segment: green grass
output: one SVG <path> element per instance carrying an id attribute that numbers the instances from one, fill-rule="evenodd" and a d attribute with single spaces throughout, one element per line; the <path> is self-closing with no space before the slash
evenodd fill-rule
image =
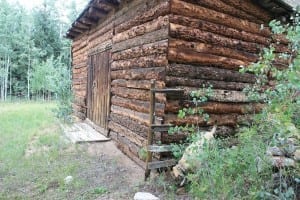
<path id="1" fill-rule="evenodd" d="M 67 199 L 71 192 L 85 184 L 83 181 L 75 177 L 73 182 L 69 185 L 64 185 L 64 178 L 70 175 L 75 176 L 81 165 L 76 151 L 66 151 L 69 147 L 61 137 L 61 131 L 52 111 L 55 107 L 55 103 L 0 103 L 0 195 L 0 199 Z"/>

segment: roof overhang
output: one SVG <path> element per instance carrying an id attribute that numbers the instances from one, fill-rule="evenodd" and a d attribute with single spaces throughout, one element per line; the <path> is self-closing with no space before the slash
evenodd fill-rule
<path id="1" fill-rule="evenodd" d="M 72 24 L 66 34 L 66 37 L 72 39 L 89 30 L 93 25 L 97 24 L 99 20 L 106 17 L 111 11 L 119 6 L 121 0 L 90 0 L 88 4 L 76 20 Z M 300 0 L 252 0 L 256 3 L 268 10 L 276 16 L 284 16 L 295 11 L 297 6 L 300 5 Z"/>
<path id="2" fill-rule="evenodd" d="M 300 4 L 300 0 L 252 0 L 263 7 L 267 10 L 268 10 L 273 14 L 276 16 L 283 16 L 288 14 L 293 13 Z"/>
<path id="3" fill-rule="evenodd" d="M 73 39 L 86 31 L 90 30 L 90 29 L 93 25 L 97 24 L 100 19 L 104 18 L 114 9 L 118 6 L 121 0 L 90 0 L 88 4 L 79 16 L 72 24 L 68 31 L 67 30 L 66 37 L 72 39 Z"/>

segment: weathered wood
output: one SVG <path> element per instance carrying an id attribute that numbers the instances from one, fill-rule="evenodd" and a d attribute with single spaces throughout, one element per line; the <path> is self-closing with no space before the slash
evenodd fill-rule
<path id="1" fill-rule="evenodd" d="M 181 143 L 184 142 L 189 134 L 187 133 L 179 132 L 181 133 L 170 134 L 166 133 L 162 133 L 161 140 L 163 144 Z M 236 132 L 235 127 L 227 126 L 222 126 L 218 125 L 215 136 L 216 135 L 218 137 L 224 137 L 233 136 Z M 207 131 L 211 130 L 211 127 L 209 126 L 205 126 L 207 127 L 199 127 L 199 130 L 202 131 Z"/>
<path id="2" fill-rule="evenodd" d="M 111 72 L 111 76 L 112 80 L 117 79 L 137 80 L 149 80 L 153 79 L 158 80 L 164 80 L 165 76 L 165 68 L 163 67 L 158 67 L 156 68 L 151 68 L 139 69 L 121 70 L 113 71 Z"/>
<path id="3" fill-rule="evenodd" d="M 169 2 L 164 2 L 162 3 L 161 3 L 151 9 L 147 10 L 139 15 L 137 15 L 133 18 L 128 20 L 127 22 L 123 23 L 116 27 L 115 31 L 117 32 L 115 33 L 120 33 L 125 31 L 132 27 L 148 22 L 159 17 L 159 16 L 163 16 L 169 13 Z"/>
<path id="4" fill-rule="evenodd" d="M 120 135 L 126 137 L 129 141 L 134 143 L 135 144 L 139 146 L 145 146 L 146 144 L 146 139 L 142 137 L 130 130 L 125 127 L 118 124 L 112 121 L 110 121 L 108 127 L 115 132 L 116 132 Z"/>
<path id="5" fill-rule="evenodd" d="M 169 114 L 165 116 L 165 123 L 169 123 L 180 126 L 183 125 L 190 124 L 188 125 L 206 126 L 210 126 L 216 124 L 222 126 L 231 126 L 235 127 L 238 124 L 244 120 L 245 120 L 245 116 L 236 114 L 227 114 L 219 115 L 221 114 L 215 115 L 216 114 L 211 114 L 207 122 L 204 118 L 205 117 L 199 116 L 188 116 L 185 118 L 181 119 L 176 116 L 178 115 L 173 114 Z"/>
<path id="6" fill-rule="evenodd" d="M 127 128 L 141 136 L 145 138 L 147 137 L 147 135 L 148 127 L 142 124 L 138 121 L 131 118 L 127 116 L 120 115 L 115 113 L 111 113 L 110 116 L 111 121 L 113 121 L 118 124 L 119 124 Z"/>
<path id="7" fill-rule="evenodd" d="M 260 19 L 264 21 L 264 22 L 268 22 L 272 20 L 273 16 L 266 10 L 262 8 L 258 5 L 254 4 L 253 1 L 249 0 L 238 1 L 236 0 L 221 0 L 221 1 L 238 9 L 250 14 L 251 15 L 255 16 Z"/>
<path id="8" fill-rule="evenodd" d="M 228 37 L 223 36 L 213 33 L 204 31 L 186 26 L 178 25 L 179 24 L 170 23 L 170 36 L 175 38 L 182 39 L 190 41 L 197 41 L 225 47 L 240 50 L 238 51 L 243 51 L 253 53 L 259 53 L 260 51 L 264 46 L 253 42 L 246 42 Z"/>
<path id="9" fill-rule="evenodd" d="M 258 55 L 249 53 L 246 52 L 220 46 L 212 45 L 199 42 L 195 42 L 187 41 L 176 39 L 169 39 L 169 47 L 171 48 L 186 49 L 192 50 L 196 52 L 215 55 L 222 56 L 239 60 L 247 62 L 256 62 L 258 59 Z"/>
<path id="10" fill-rule="evenodd" d="M 263 107 L 263 104 L 255 103 L 251 104 L 247 103 L 233 103 L 213 102 L 207 102 L 199 105 L 198 104 L 198 109 L 202 109 L 205 113 L 214 114 L 227 114 L 231 113 L 242 114 L 250 114 L 257 113 L 261 111 Z M 183 101 L 168 101 L 166 104 L 165 112 L 179 113 L 178 112 L 179 110 L 185 107 L 187 108 L 190 107 L 194 108 L 195 106 L 193 102 Z"/>
<path id="11" fill-rule="evenodd" d="M 264 45 L 270 45 L 272 39 L 269 37 L 267 37 L 247 32 L 246 31 L 237 29 L 231 28 L 227 26 L 214 23 L 203 20 L 187 17 L 179 15 L 171 15 L 170 18 L 170 22 L 172 23 L 190 27 L 191 28 L 193 28 L 213 33 L 232 38 L 243 41 L 248 42 L 256 43 Z"/>
<path id="12" fill-rule="evenodd" d="M 246 95 L 246 94 L 241 91 L 223 90 L 217 89 L 213 89 L 209 97 L 208 95 L 208 99 L 212 101 L 222 102 L 237 103 L 242 103 L 251 102 L 251 101 Z M 180 88 L 185 90 L 185 96 L 186 98 L 190 97 L 190 94 L 192 91 L 196 91 L 200 89 L 198 88 L 186 87 L 182 87 Z M 203 91 L 203 96 L 206 96 L 205 91 Z M 201 91 L 200 94 L 201 96 Z"/>
<path id="13" fill-rule="evenodd" d="M 235 17 L 243 19 L 259 24 L 263 24 L 267 21 L 264 21 L 250 14 L 249 14 L 238 8 L 233 7 L 230 5 L 219 0 L 186 0 L 184 1 L 198 5 L 209 8 L 213 10 L 221 12 Z"/>
<path id="14" fill-rule="evenodd" d="M 149 108 L 149 122 L 150 126 L 155 123 L 155 119 L 154 115 L 155 109 L 155 93 L 151 92 L 155 87 L 155 80 L 151 80 L 151 86 L 149 92 L 149 99 L 150 103 Z M 152 153 L 151 151 L 147 151 L 146 165 L 145 176 L 145 180 L 149 177 L 151 170 L 150 166 L 149 168 L 149 163 L 152 162 Z M 151 126 L 148 130 L 147 135 L 147 146 L 149 146 L 153 144 L 153 138 L 154 140 L 153 134 L 153 130 L 152 132 Z"/>
<path id="15" fill-rule="evenodd" d="M 110 56 L 110 51 L 105 51 L 100 53 L 93 55 L 89 57 L 89 66 L 87 94 L 87 106 L 88 108 L 87 117 L 97 125 L 103 128 L 103 129 L 107 129 L 108 123 L 109 109 L 110 91 L 110 80 L 108 74 L 110 74 L 110 62 L 109 64 Z"/>
<path id="16" fill-rule="evenodd" d="M 98 37 L 91 42 L 89 43 L 89 47 L 90 49 L 93 48 L 102 43 L 112 39 L 113 35 L 113 30 L 109 30 L 108 32 L 102 35 L 100 36 L 102 37 Z"/>
<path id="17" fill-rule="evenodd" d="M 144 44 L 147 44 L 155 42 L 160 41 L 167 39 L 169 35 L 168 32 L 169 29 L 161 29 L 156 31 L 144 34 L 145 35 L 139 36 L 125 41 L 119 42 L 121 43 L 116 43 L 113 45 L 112 52 L 115 52 L 125 50 L 133 47 L 140 46 Z"/>
<path id="18" fill-rule="evenodd" d="M 270 37 L 270 30 L 267 28 L 261 28 L 260 24 L 258 24 L 241 19 L 219 12 L 206 8 L 193 4 L 178 0 L 172 0 L 171 3 L 171 12 L 178 15 L 182 15 L 190 17 L 192 17 L 211 22 L 220 24 L 233 28 L 260 35 L 268 37 L 269 35 Z"/>
<path id="19" fill-rule="evenodd" d="M 192 50 L 188 49 L 178 48 L 169 48 L 169 52 L 168 56 L 169 60 L 174 62 L 181 63 L 185 63 L 189 64 L 192 63 L 204 65 L 211 65 L 218 66 L 225 69 L 238 70 L 240 69 L 240 66 L 246 66 L 250 64 L 249 62 L 246 62 L 235 59 L 209 54 L 196 52 Z"/>
<path id="20" fill-rule="evenodd" d="M 136 47 L 122 51 L 114 53 L 112 56 L 112 58 L 114 61 L 119 60 L 125 60 L 134 58 L 143 57 L 150 55 L 166 54 L 167 52 L 168 44 L 168 40 L 162 40 L 164 41 L 160 41 L 153 43 L 147 44 Z"/>
<path id="21" fill-rule="evenodd" d="M 233 70 L 229 70 L 211 67 L 196 66 L 192 65 L 174 64 L 172 64 L 167 67 L 167 74 L 171 76 L 176 76 L 194 78 L 198 79 L 211 80 L 226 81 L 232 82 L 232 81 L 236 82 L 249 83 L 255 83 L 256 79 L 255 80 L 255 75 L 246 73 L 244 74 L 240 74 L 242 73 Z"/>
<path id="22" fill-rule="evenodd" d="M 130 158 L 134 161 L 141 167 L 145 169 L 145 163 L 139 159 L 137 154 L 133 152 L 135 151 L 132 149 L 136 147 L 133 147 L 132 143 L 129 142 L 126 138 L 127 137 L 118 136 L 116 140 L 115 141 L 118 148 Z M 111 131 L 114 133 L 116 132 Z"/>
<path id="23" fill-rule="evenodd" d="M 163 124 L 159 125 L 153 124 L 151 126 L 152 131 L 155 132 L 166 132 L 174 125 L 168 124 Z"/>
<path id="24" fill-rule="evenodd" d="M 134 89 L 130 88 L 120 87 L 112 87 L 111 90 L 112 94 L 115 95 L 126 98 L 133 99 L 141 100 L 145 101 L 149 101 L 149 90 Z M 165 95 L 161 94 L 157 94 L 156 96 L 156 100 L 161 103 L 163 103 L 167 100 L 166 99 Z"/>
<path id="25" fill-rule="evenodd" d="M 112 105 L 111 108 L 111 112 L 117 114 L 124 116 L 129 117 L 133 119 L 146 126 L 149 126 L 149 114 L 142 113 L 128 109 L 118 106 Z"/>
<path id="26" fill-rule="evenodd" d="M 114 106 L 115 105 L 126 108 L 136 111 L 144 113 L 149 113 L 149 108 L 150 104 L 149 101 L 142 101 L 134 99 L 129 99 L 116 96 L 113 96 L 111 100 L 111 102 Z M 155 106 L 155 112 L 157 116 L 163 116 L 164 114 L 164 104 L 156 103 Z"/>
<path id="27" fill-rule="evenodd" d="M 217 89 L 234 90 L 241 91 L 247 87 L 251 86 L 252 85 L 248 83 L 236 82 L 230 82 L 209 80 L 199 79 L 194 79 L 187 77 L 180 77 L 170 76 L 166 76 L 166 85 L 169 87 L 184 86 L 201 88 L 204 86 L 212 86 L 212 88 Z"/>
<path id="28" fill-rule="evenodd" d="M 169 145 L 149 145 L 147 148 L 148 151 L 155 153 L 168 152 L 172 151 L 172 147 Z"/>
<path id="29" fill-rule="evenodd" d="M 139 68 L 159 67 L 162 67 L 167 65 L 168 64 L 168 60 L 167 56 L 162 54 L 163 55 L 153 55 L 144 57 L 134 58 L 128 60 L 124 60 L 114 61 L 111 66 L 111 69 L 114 70 L 128 69 Z"/>
<path id="30" fill-rule="evenodd" d="M 148 169 L 152 170 L 153 169 L 157 169 L 161 168 L 170 167 L 176 165 L 177 161 L 173 159 L 169 160 L 161 161 L 155 161 L 148 163 Z"/>
<path id="31" fill-rule="evenodd" d="M 168 27 L 169 23 L 169 16 L 162 16 L 155 19 L 146 23 L 142 24 L 138 26 L 133 27 L 130 29 L 124 32 L 117 34 L 113 37 L 113 42 L 116 43 L 133 38 L 147 33 L 151 32 Z"/>
<path id="32" fill-rule="evenodd" d="M 129 88 L 142 89 L 150 89 L 150 80 L 131 80 L 119 79 L 115 79 L 117 80 L 113 80 L 111 84 L 113 86 L 125 87 Z M 165 86 L 165 82 L 163 81 L 156 81 L 156 87 L 159 88 L 164 88 Z"/>

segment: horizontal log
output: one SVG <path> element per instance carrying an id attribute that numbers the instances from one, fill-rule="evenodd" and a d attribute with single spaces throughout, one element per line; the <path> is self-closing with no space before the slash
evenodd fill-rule
<path id="1" fill-rule="evenodd" d="M 115 113 L 111 113 L 110 116 L 110 120 L 127 128 L 141 136 L 145 138 L 147 138 L 147 133 L 149 128 L 146 126 L 142 124 L 138 121 L 131 118 L 127 116 L 120 115 Z"/>
<path id="2" fill-rule="evenodd" d="M 148 6 L 151 8 L 147 10 L 140 14 L 137 14 L 132 18 L 116 27 L 115 30 L 116 33 L 120 33 L 125 31 L 131 28 L 132 27 L 148 22 L 159 17 L 159 16 L 163 16 L 169 13 L 169 2 L 165 2 L 161 3 L 157 3 L 159 4 L 152 8 L 151 7 L 152 5 Z"/>
<path id="3" fill-rule="evenodd" d="M 263 107 L 263 104 L 255 103 L 251 104 L 245 103 L 233 103 L 213 102 L 208 102 L 198 105 L 197 108 L 192 102 L 176 101 L 168 101 L 166 104 L 165 112 L 178 113 L 179 110 L 185 108 L 196 108 L 195 111 L 202 109 L 205 113 L 214 114 L 227 114 L 231 113 L 242 114 L 250 114 L 257 113 L 261 111 Z"/>
<path id="4" fill-rule="evenodd" d="M 206 8 L 193 4 L 178 0 L 172 0 L 171 3 L 171 13 L 199 19 L 215 23 L 224 25 L 228 27 L 234 28 L 239 30 L 243 30 L 247 32 L 252 33 L 259 35 L 265 36 L 267 37 L 271 35 L 271 31 L 267 28 L 262 28 L 260 24 L 258 24 L 229 15 Z"/>
<path id="5" fill-rule="evenodd" d="M 163 40 L 168 39 L 169 35 L 168 27 L 167 29 L 161 29 L 153 32 L 147 33 L 141 36 L 140 36 L 117 43 L 114 44 L 112 50 L 112 52 L 116 52 L 132 48 L 133 47 L 139 46 Z"/>
<path id="6" fill-rule="evenodd" d="M 159 67 L 163 67 L 167 65 L 168 63 L 168 59 L 166 55 L 153 55 L 149 56 L 141 57 L 137 58 L 133 58 L 128 60 L 123 60 L 113 61 L 111 65 L 111 69 L 114 70 L 127 69 L 140 68 Z"/>
<path id="7" fill-rule="evenodd" d="M 115 140 L 117 147 L 125 154 L 136 163 L 141 167 L 144 169 L 145 169 L 145 163 L 141 160 L 139 159 L 137 154 L 135 154 L 133 149 L 132 145 L 125 140 L 127 140 L 126 137 L 118 136 L 117 140 Z"/>
<path id="8" fill-rule="evenodd" d="M 248 83 L 234 82 L 217 81 L 213 80 L 193 79 L 186 77 L 180 77 L 170 76 L 166 76 L 166 83 L 167 87 L 185 86 L 192 87 L 201 88 L 204 86 L 212 86 L 212 88 L 217 89 L 234 90 L 241 91 L 247 87 L 251 86 L 252 85 Z"/>
<path id="9" fill-rule="evenodd" d="M 80 112 L 75 111 L 74 110 L 73 115 L 81 120 L 83 120 L 87 117 L 86 116 L 85 114 Z"/>
<path id="10" fill-rule="evenodd" d="M 223 2 L 219 0 L 186 0 L 184 1 L 198 5 L 209 8 L 210 9 L 224 13 L 232 16 L 246 20 L 259 24 L 263 24 L 267 21 L 264 21 L 250 14 L 249 14 L 238 8 L 236 8 Z"/>
<path id="11" fill-rule="evenodd" d="M 169 159 L 171 160 L 157 161 L 153 161 L 148 163 L 148 169 L 152 170 L 155 169 L 164 168 L 168 167 L 175 166 L 177 162 L 175 159 Z"/>
<path id="12" fill-rule="evenodd" d="M 171 48 L 186 49 L 192 50 L 192 51 L 201 53 L 217 55 L 235 59 L 247 62 L 256 62 L 258 59 L 258 55 L 245 52 L 234 49 L 218 46 L 197 42 L 186 41 L 177 39 L 169 39 L 169 47 Z"/>
<path id="13" fill-rule="evenodd" d="M 83 67 L 81 68 L 76 68 L 72 69 L 72 73 L 74 74 L 87 73 L 87 67 Z"/>
<path id="14" fill-rule="evenodd" d="M 205 31 L 204 31 L 186 26 L 181 25 L 172 23 L 170 23 L 170 35 L 171 37 L 190 41 L 195 41 L 212 44 L 215 45 L 240 50 L 238 51 L 243 51 L 253 53 L 259 53 L 264 46 L 256 43 L 250 42 L 246 42 L 217 34 Z"/>
<path id="15" fill-rule="evenodd" d="M 79 106 L 86 106 L 86 98 L 78 96 L 75 96 L 74 99 L 74 104 L 78 105 Z"/>
<path id="16" fill-rule="evenodd" d="M 208 120 L 207 121 L 201 116 L 189 116 L 185 118 L 181 119 L 176 116 L 178 115 L 173 114 L 169 114 L 165 116 L 165 123 L 169 123 L 180 126 L 183 125 L 190 124 L 188 125 L 206 126 L 210 126 L 216 124 L 219 126 L 230 126 L 234 127 L 248 119 L 248 115 L 228 114 L 219 115 L 211 114 Z"/>
<path id="17" fill-rule="evenodd" d="M 173 151 L 172 150 L 172 146 L 170 145 L 149 145 L 147 149 L 148 151 L 156 153 L 167 152 Z"/>
<path id="18" fill-rule="evenodd" d="M 111 100 L 111 104 L 126 108 L 136 111 L 144 113 L 149 113 L 150 104 L 149 101 L 143 101 L 132 99 L 128 99 L 116 96 L 113 96 Z M 155 106 L 155 114 L 158 116 L 163 116 L 164 114 L 164 110 L 165 106 L 164 104 L 156 103 Z"/>
<path id="19" fill-rule="evenodd" d="M 262 8 L 257 4 L 253 3 L 253 1 L 251 0 L 235 1 L 237 0 L 220 0 L 223 2 L 236 8 L 237 9 L 241 10 L 262 20 L 267 23 L 273 19 L 274 17 L 266 10 Z"/>
<path id="20" fill-rule="evenodd" d="M 208 97 L 206 93 L 205 95 L 205 89 L 203 92 L 203 96 L 206 96 L 211 101 L 223 102 L 234 103 L 244 103 L 251 102 L 246 95 L 246 94 L 241 91 L 222 90 L 218 89 L 212 89 L 210 96 L 209 95 Z M 199 88 L 185 87 L 181 87 L 181 89 L 184 89 L 186 98 L 189 98 L 192 91 L 196 91 L 200 89 Z M 200 94 L 201 96 L 201 91 Z"/>
<path id="21" fill-rule="evenodd" d="M 166 73 L 170 76 L 176 76 L 193 78 L 198 79 L 211 80 L 235 82 L 251 83 L 255 83 L 256 79 L 255 80 L 255 75 L 246 73 L 244 74 L 240 74 L 242 73 L 233 70 L 229 70 L 212 67 L 207 67 L 191 65 L 176 64 L 172 64 L 167 67 L 167 71 Z"/>
<path id="22" fill-rule="evenodd" d="M 192 50 L 188 49 L 178 48 L 169 48 L 168 60 L 179 63 L 184 63 L 191 64 L 191 63 L 195 64 L 208 65 L 212 65 L 220 67 L 226 69 L 235 70 L 239 70 L 241 65 L 242 66 L 246 66 L 250 64 L 249 62 L 246 62 L 226 57 L 209 54 L 196 52 Z"/>
<path id="23" fill-rule="evenodd" d="M 247 32 L 243 30 L 234 29 L 227 26 L 198 19 L 183 16 L 179 15 L 171 15 L 170 18 L 170 23 L 178 24 L 181 25 L 186 26 L 204 31 L 213 33 L 232 38 L 243 41 L 248 42 L 256 43 L 264 45 L 270 45 L 272 40 L 270 37 L 266 37 L 259 35 Z"/>
<path id="24" fill-rule="evenodd" d="M 145 101 L 149 101 L 150 99 L 150 94 L 149 90 L 135 89 L 123 87 L 112 87 L 111 89 L 111 93 L 120 97 L 139 100 Z M 164 103 L 166 100 L 166 98 L 164 94 L 157 94 L 155 97 L 157 102 Z"/>
<path id="25" fill-rule="evenodd" d="M 113 43 L 117 43 L 126 40 L 151 32 L 161 29 L 166 28 L 169 24 L 169 16 L 161 16 L 153 20 L 137 26 L 135 26 L 128 30 L 117 34 L 113 37 Z"/>
<path id="26" fill-rule="evenodd" d="M 112 54 L 112 59 L 113 61 L 120 60 L 125 60 L 134 58 L 143 57 L 150 55 L 166 54 L 167 52 L 168 44 L 168 40 L 163 40 L 153 43 L 147 44 L 129 49 L 123 51 L 117 52 Z"/>
<path id="27" fill-rule="evenodd" d="M 129 88 L 142 89 L 150 89 L 151 87 L 151 80 L 131 80 L 119 79 L 115 79 L 117 80 L 113 80 L 111 84 L 113 86 L 125 87 Z M 165 86 L 165 82 L 163 81 L 156 81 L 156 83 L 155 87 L 158 88 L 164 88 Z"/>
<path id="28" fill-rule="evenodd" d="M 88 85 L 84 84 L 75 84 L 74 86 L 74 83 L 72 89 L 75 90 L 85 90 L 88 88 L 86 86 Z"/>
<path id="29" fill-rule="evenodd" d="M 113 36 L 113 30 L 111 30 L 109 31 L 101 36 L 102 37 L 98 37 L 93 40 L 89 41 L 89 46 L 88 44 L 89 49 L 90 49 L 97 46 L 98 45 L 107 41 L 111 40 Z"/>
<path id="30" fill-rule="evenodd" d="M 187 133 L 176 133 L 174 134 L 162 133 L 161 140 L 163 144 L 168 144 L 181 142 L 185 141 L 188 135 Z M 220 124 L 217 128 L 215 135 L 218 137 L 226 137 L 234 135 L 236 132 L 235 128 L 230 126 L 220 126 Z M 211 127 L 199 127 L 200 131 L 207 131 L 211 130 Z"/>
<path id="31" fill-rule="evenodd" d="M 111 105 L 111 113 L 113 113 L 127 117 L 128 117 L 137 121 L 141 124 L 147 126 L 149 126 L 150 125 L 149 120 L 149 115 L 144 113 L 142 113 L 128 109 L 124 108 L 119 106 Z"/>
<path id="32" fill-rule="evenodd" d="M 72 103 L 72 106 L 73 110 L 81 113 L 86 114 L 86 110 L 87 112 L 86 107 L 86 106 L 79 105 L 75 103 Z"/>
<path id="33" fill-rule="evenodd" d="M 146 144 L 146 139 L 140 136 L 134 132 L 130 130 L 125 127 L 118 124 L 112 121 L 110 121 L 108 125 L 109 129 L 113 130 L 113 131 L 118 133 L 118 134 L 123 136 L 127 138 L 130 142 L 132 142 L 137 145 L 140 146 L 145 146 Z"/>
<path id="34" fill-rule="evenodd" d="M 165 76 L 165 68 L 163 67 L 158 67 L 156 68 L 152 68 L 138 69 L 122 70 L 112 71 L 111 74 L 111 78 L 112 80 L 117 79 L 137 80 L 148 80 L 155 79 L 159 81 L 164 80 Z"/>
<path id="35" fill-rule="evenodd" d="M 104 25 L 103 22 L 100 26 L 96 27 L 93 28 L 92 31 L 90 31 L 88 38 L 89 41 L 92 41 L 98 38 L 98 37 L 102 37 L 102 35 L 112 30 L 113 30 L 113 23 L 108 24 Z"/>

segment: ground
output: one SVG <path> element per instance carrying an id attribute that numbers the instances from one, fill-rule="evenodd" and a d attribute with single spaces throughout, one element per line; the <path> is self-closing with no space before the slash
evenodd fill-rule
<path id="1" fill-rule="evenodd" d="M 54 117 L 53 109 L 55 109 L 55 104 L 51 103 L 34 103 L 0 103 L 0 199 L 105 199 L 133 199 L 134 194 L 139 191 L 149 192 L 163 199 L 189 199 L 185 196 L 177 196 L 175 193 L 176 188 L 174 184 L 165 180 L 164 175 L 157 175 L 147 182 L 143 182 L 144 171 L 132 161 L 117 149 L 113 142 L 75 144 L 69 143 L 63 135 L 59 125 L 59 121 Z M 67 185 L 64 179 L 68 176 L 72 176 L 73 180 Z"/>

